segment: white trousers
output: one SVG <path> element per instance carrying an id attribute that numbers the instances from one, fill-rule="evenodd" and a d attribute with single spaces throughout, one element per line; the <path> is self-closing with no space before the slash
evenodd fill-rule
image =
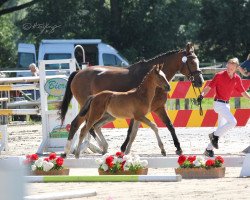
<path id="1" fill-rule="evenodd" d="M 217 114 L 218 112 L 218 127 L 214 133 L 214 135 L 220 137 L 229 130 L 235 127 L 237 123 L 237 121 L 233 115 L 230 111 L 230 104 L 228 104 L 220 102 L 214 101 L 214 109 Z M 209 150 L 213 150 L 213 147 L 211 143 L 209 143 L 207 149 Z"/>

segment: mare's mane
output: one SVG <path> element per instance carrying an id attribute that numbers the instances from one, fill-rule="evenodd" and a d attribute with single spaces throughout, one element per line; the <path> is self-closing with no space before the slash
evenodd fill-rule
<path id="1" fill-rule="evenodd" d="M 145 63 L 146 63 L 157 60 L 158 59 L 160 60 L 164 57 L 172 55 L 181 51 L 184 51 L 182 50 L 173 50 L 163 53 L 159 54 L 156 56 L 147 60 L 144 59 L 137 62 L 129 66 L 128 67 L 128 68 L 138 65 Z"/>

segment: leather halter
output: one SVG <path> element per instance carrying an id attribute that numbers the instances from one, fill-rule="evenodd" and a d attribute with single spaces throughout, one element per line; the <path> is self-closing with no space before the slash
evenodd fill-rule
<path id="1" fill-rule="evenodd" d="M 192 57 L 193 58 L 197 58 L 197 56 L 192 54 L 188 54 L 187 56 L 186 51 L 183 52 L 183 57 L 187 57 L 187 58 L 186 62 L 182 62 L 182 64 L 181 68 L 185 67 L 186 65 L 187 67 L 189 72 L 188 77 L 189 80 L 194 83 L 195 81 L 195 80 L 194 76 L 199 75 L 201 74 L 201 70 L 198 70 L 192 71 L 188 63 L 188 59 Z"/>

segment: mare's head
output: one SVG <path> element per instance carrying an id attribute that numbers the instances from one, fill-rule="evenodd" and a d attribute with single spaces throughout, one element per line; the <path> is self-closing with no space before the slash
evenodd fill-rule
<path id="1" fill-rule="evenodd" d="M 154 81 L 157 86 L 161 88 L 165 91 L 167 92 L 170 91 L 170 85 L 165 75 L 162 70 L 163 65 L 155 65 L 151 71 L 149 72 L 149 76 L 151 76 L 153 81 Z"/>
<path id="2" fill-rule="evenodd" d="M 180 57 L 181 66 L 179 70 L 183 75 L 184 75 L 193 83 L 195 87 L 201 87 L 204 81 L 201 71 L 199 67 L 199 60 L 195 53 L 194 52 L 194 48 L 193 44 L 189 43 L 187 43 L 186 48 L 187 49 L 180 52 L 179 51 Z"/>

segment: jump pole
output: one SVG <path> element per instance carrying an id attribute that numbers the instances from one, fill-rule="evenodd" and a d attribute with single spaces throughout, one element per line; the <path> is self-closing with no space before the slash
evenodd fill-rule
<path id="1" fill-rule="evenodd" d="M 99 176 L 28 176 L 26 177 L 26 181 L 30 183 L 42 183 L 61 182 L 178 182 L 182 180 L 182 179 L 181 175 L 101 175 Z"/>
<path id="2" fill-rule="evenodd" d="M 25 195 L 24 200 L 58 200 L 69 199 L 76 198 L 87 197 L 96 196 L 97 194 L 95 190 L 89 189 L 82 189 L 84 190 L 69 191 L 61 192 L 57 192 L 34 195 L 26 196 Z"/>

